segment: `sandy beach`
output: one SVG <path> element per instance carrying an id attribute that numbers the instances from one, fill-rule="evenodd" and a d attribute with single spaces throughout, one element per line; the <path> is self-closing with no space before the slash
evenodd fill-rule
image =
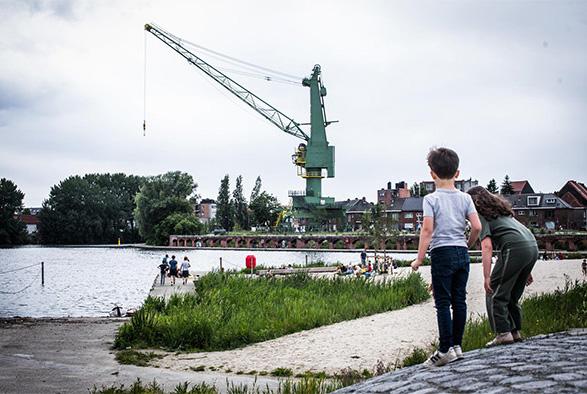
<path id="1" fill-rule="evenodd" d="M 347 367 L 361 370 L 365 368 L 372 369 L 379 360 L 387 364 L 402 358 L 416 346 L 426 346 L 435 340 L 437 335 L 435 311 L 432 300 L 408 307 L 400 310 L 379 314 L 301 332 L 234 350 L 217 352 L 170 354 L 157 362 L 158 367 L 176 370 L 184 370 L 190 367 L 205 366 L 244 372 L 255 371 L 271 371 L 277 367 L 290 368 L 296 373 L 307 371 L 324 371 L 330 374 Z M 566 280 L 583 280 L 580 260 L 570 260 L 558 261 L 538 261 L 533 272 L 535 282 L 526 289 L 525 295 L 554 291 L 557 287 L 564 287 Z M 468 287 L 468 310 L 470 315 L 485 314 L 484 291 L 482 285 L 482 264 L 472 264 Z M 423 267 L 419 270 L 426 281 L 430 283 L 430 267 Z M 397 270 L 397 275 L 403 275 L 410 271 L 409 267 Z"/>

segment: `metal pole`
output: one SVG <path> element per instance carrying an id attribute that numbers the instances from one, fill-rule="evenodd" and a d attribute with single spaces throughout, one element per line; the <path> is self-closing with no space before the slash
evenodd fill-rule
<path id="1" fill-rule="evenodd" d="M 41 272 L 42 286 L 44 286 L 44 262 L 41 262 Z"/>
<path id="2" fill-rule="evenodd" d="M 223 272 L 222 259 L 222 257 L 220 257 L 220 272 Z"/>
<path id="3" fill-rule="evenodd" d="M 305 258 L 305 265 L 307 268 L 308 262 L 308 256 L 306 253 Z"/>

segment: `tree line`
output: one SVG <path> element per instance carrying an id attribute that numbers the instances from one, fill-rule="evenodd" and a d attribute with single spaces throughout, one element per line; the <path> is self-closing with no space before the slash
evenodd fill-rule
<path id="1" fill-rule="evenodd" d="M 144 242 L 154 245 L 166 245 L 171 234 L 202 234 L 220 226 L 227 230 L 247 230 L 253 227 L 271 227 L 282 209 L 276 198 L 261 189 L 261 177 L 257 178 L 248 202 L 244 196 L 242 175 L 237 178 L 235 188 L 231 195 L 228 174 L 222 179 L 218 196 L 218 213 L 216 219 L 207 224 L 201 223 L 197 216 L 196 209 L 200 197 L 196 192 L 198 186 L 191 175 L 178 171 L 155 176 L 137 176 L 120 173 L 92 174 L 70 176 L 52 187 L 38 215 L 39 223 L 35 241 L 44 244 L 115 244 L 119 239 L 126 243 Z M 15 245 L 29 243 L 33 240 L 28 237 L 26 227 L 19 218 L 25 211 L 23 204 L 24 194 L 12 180 L 1 178 L 0 183 L 0 245 Z"/>
<path id="2" fill-rule="evenodd" d="M 505 177 L 502 183 L 498 189 L 496 181 L 493 177 L 490 181 L 486 187 L 489 192 L 496 194 L 508 195 L 515 194 L 510 180 L 509 175 L 505 175 Z M 424 197 L 428 192 L 424 186 L 416 182 L 411 186 L 410 191 L 411 195 L 415 197 Z"/>

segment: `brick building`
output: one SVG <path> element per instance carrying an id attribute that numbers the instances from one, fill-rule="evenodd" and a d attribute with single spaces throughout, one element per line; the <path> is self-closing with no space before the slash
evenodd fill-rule
<path id="1" fill-rule="evenodd" d="M 202 223 L 207 223 L 211 220 L 216 218 L 216 214 L 217 208 L 215 200 L 211 199 L 202 199 L 198 205 L 196 211 L 197 215 L 199 219 Z"/>
<path id="2" fill-rule="evenodd" d="M 585 208 L 574 207 L 553 193 L 531 193 L 529 194 L 517 194 L 504 196 L 512 205 L 516 218 L 525 225 L 530 228 L 543 228 L 549 230 L 577 230 L 585 228 Z"/>

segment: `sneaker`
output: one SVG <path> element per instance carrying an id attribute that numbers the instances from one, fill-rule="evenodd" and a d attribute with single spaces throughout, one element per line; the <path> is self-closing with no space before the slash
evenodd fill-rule
<path id="1" fill-rule="evenodd" d="M 444 353 L 439 352 L 438 350 L 433 353 L 423 364 L 424 366 L 429 367 L 439 367 L 447 364 L 457 359 L 457 357 L 453 348 L 450 348 L 448 352 Z"/>
<path id="2" fill-rule="evenodd" d="M 491 341 L 486 344 L 486 347 L 490 347 L 500 345 L 505 345 L 509 344 L 514 343 L 514 339 L 511 333 L 509 332 L 505 332 L 507 333 L 501 333 L 497 334 L 495 338 Z"/>
<path id="3" fill-rule="evenodd" d="M 452 361 L 454 361 L 464 358 L 461 346 L 460 345 L 456 345 L 452 347 L 456 356 L 456 359 Z"/>

